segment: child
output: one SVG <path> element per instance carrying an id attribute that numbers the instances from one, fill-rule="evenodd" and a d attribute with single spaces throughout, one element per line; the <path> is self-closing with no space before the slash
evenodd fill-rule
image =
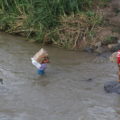
<path id="1" fill-rule="evenodd" d="M 117 58 L 118 70 L 119 71 L 118 74 L 119 78 L 118 82 L 120 82 L 120 50 L 118 50 L 117 53 Z"/>
<path id="2" fill-rule="evenodd" d="M 119 78 L 118 82 L 120 82 L 120 50 L 118 50 L 118 51 L 113 53 L 110 57 L 110 61 L 116 63 L 117 63 L 118 67 L 118 80 Z"/>
<path id="3" fill-rule="evenodd" d="M 37 73 L 40 75 L 44 75 L 45 74 L 45 70 L 47 66 L 47 62 L 48 64 L 49 62 L 48 54 L 42 47 L 39 52 L 36 53 L 33 57 L 32 59 L 31 57 L 32 63 L 38 70 L 37 69 Z"/>

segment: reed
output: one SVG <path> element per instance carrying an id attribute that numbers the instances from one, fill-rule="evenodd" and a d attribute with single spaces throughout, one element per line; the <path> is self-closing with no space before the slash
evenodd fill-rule
<path id="1" fill-rule="evenodd" d="M 0 0 L 0 29 L 6 32 L 7 32 L 15 34 L 21 34 L 27 37 L 29 37 L 35 39 L 35 40 L 43 43 L 49 31 L 55 31 L 56 27 L 61 25 L 60 16 L 68 16 L 78 14 L 82 11 L 89 11 L 93 8 L 94 2 L 95 0 Z M 102 1 L 104 0 L 100 0 L 98 1 Z"/>

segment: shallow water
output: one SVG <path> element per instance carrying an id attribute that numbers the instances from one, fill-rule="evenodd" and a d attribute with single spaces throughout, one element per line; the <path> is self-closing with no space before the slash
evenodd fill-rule
<path id="1" fill-rule="evenodd" d="M 116 94 L 109 94 L 105 93 L 103 87 L 105 82 L 109 81 L 113 81 L 117 80 L 117 66 L 109 62 L 107 58 L 103 58 L 106 60 L 103 62 L 99 62 L 99 60 L 102 61 L 103 59 L 90 54 L 79 52 L 69 51 L 62 49 L 51 47 L 46 47 L 49 53 L 51 62 L 48 66 L 45 76 L 41 77 L 36 74 L 36 69 L 31 63 L 30 58 L 39 50 L 41 46 L 34 43 L 30 43 L 19 37 L 14 37 L 0 32 L 0 78 L 3 78 L 4 85 L 0 84 L 0 120 L 120 120 L 120 96 Z M 98 59 L 98 62 L 95 61 Z"/>

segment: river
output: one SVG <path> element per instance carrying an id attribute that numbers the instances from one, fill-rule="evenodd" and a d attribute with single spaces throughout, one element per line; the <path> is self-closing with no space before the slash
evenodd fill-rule
<path id="1" fill-rule="evenodd" d="M 31 63 L 30 59 L 41 47 L 40 45 L 35 43 L 31 43 L 22 38 L 15 36 L 8 35 L 4 33 L 0 33 L 0 76 L 3 80 L 3 84 L 0 84 L 0 120 L 120 120 L 120 96 L 116 94 L 109 94 L 104 91 L 104 83 L 108 81 L 114 81 L 118 79 L 117 72 L 117 65 L 110 63 L 108 59 L 106 58 L 105 62 L 95 62 L 96 57 L 95 55 L 77 51 L 71 51 L 54 47 L 45 47 L 50 55 L 50 63 L 47 68 L 45 76 L 41 77 L 36 74 L 36 69 Z"/>

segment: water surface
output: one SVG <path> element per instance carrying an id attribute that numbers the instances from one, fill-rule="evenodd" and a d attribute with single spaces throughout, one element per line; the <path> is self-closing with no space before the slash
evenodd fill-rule
<path id="1" fill-rule="evenodd" d="M 105 93 L 103 87 L 105 82 L 109 81 L 113 81 L 117 80 L 117 66 L 109 62 L 107 58 L 104 58 L 105 60 L 104 62 L 95 62 L 96 56 L 91 54 L 66 50 L 52 47 L 46 47 L 49 53 L 51 62 L 48 66 L 45 76 L 41 77 L 36 74 L 36 69 L 31 63 L 30 58 L 42 47 L 38 44 L 30 43 L 19 37 L 14 37 L 0 32 L 0 78 L 3 78 L 4 85 L 0 84 L 0 120 L 120 120 L 120 96 L 116 94 L 109 94 Z M 102 60 L 103 58 L 99 58 Z"/>

